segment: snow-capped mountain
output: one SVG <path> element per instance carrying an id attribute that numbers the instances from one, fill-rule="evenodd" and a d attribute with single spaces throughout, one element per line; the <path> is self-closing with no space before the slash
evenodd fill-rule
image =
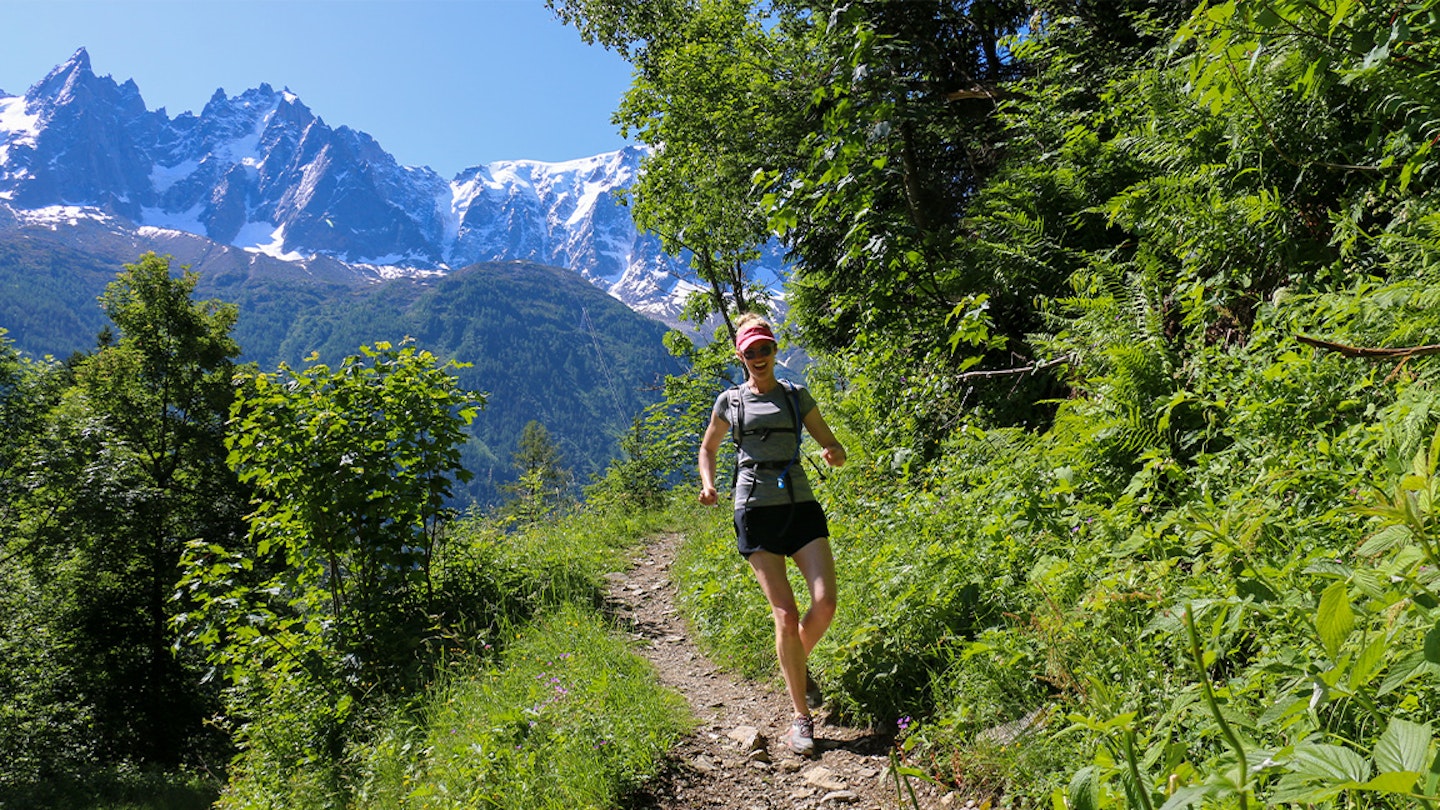
<path id="1" fill-rule="evenodd" d="M 634 182 L 644 153 L 639 147 L 563 163 L 504 161 L 466 169 L 449 181 L 426 167 L 401 166 L 369 135 L 343 126 L 332 128 L 289 92 L 265 84 L 232 97 L 218 89 L 201 112 L 170 117 L 164 109 L 148 110 L 133 80 L 120 84 L 94 73 L 83 48 L 21 96 L 0 95 L 0 227 L 87 218 L 138 232 L 180 231 L 298 265 L 342 263 L 363 279 L 442 273 L 477 262 L 521 259 L 572 269 L 640 312 L 671 323 L 686 291 L 683 260 L 663 254 L 655 237 L 637 232 L 628 210 L 614 193 Z"/>

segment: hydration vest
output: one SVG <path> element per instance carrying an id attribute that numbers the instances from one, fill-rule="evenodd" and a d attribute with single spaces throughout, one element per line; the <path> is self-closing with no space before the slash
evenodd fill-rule
<path id="1" fill-rule="evenodd" d="M 741 467 L 762 470 L 779 470 L 778 486 L 786 491 L 793 506 L 795 496 L 789 473 L 800 458 L 802 422 L 798 388 L 786 380 L 778 380 L 787 395 L 781 399 L 788 402 L 793 418 L 793 427 L 787 427 L 745 430 L 742 383 L 729 389 L 736 418 L 731 430 L 731 436 L 736 448 L 736 466 L 731 487 L 738 486 Z M 773 433 L 795 433 L 795 451 L 788 461 L 741 461 L 741 444 L 745 437 L 759 435 L 762 442 Z"/>

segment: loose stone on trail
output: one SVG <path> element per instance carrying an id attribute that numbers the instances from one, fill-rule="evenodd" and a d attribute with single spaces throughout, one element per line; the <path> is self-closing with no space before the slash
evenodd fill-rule
<path id="1" fill-rule="evenodd" d="M 748 752 L 763 749 L 767 746 L 766 738 L 754 726 L 743 725 L 735 728 L 728 732 L 727 736 L 738 744 L 741 750 Z"/>
<path id="2" fill-rule="evenodd" d="M 817 765 L 804 772 L 802 775 L 807 782 L 828 791 L 837 791 L 844 790 L 849 786 L 838 778 L 834 771 L 822 765 Z"/>

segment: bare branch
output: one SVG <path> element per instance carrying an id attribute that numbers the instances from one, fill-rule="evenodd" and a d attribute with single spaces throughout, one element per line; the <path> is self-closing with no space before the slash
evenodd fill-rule
<path id="1" fill-rule="evenodd" d="M 1303 335 L 1297 335 L 1296 339 L 1303 343 L 1354 358 L 1404 358 L 1427 355 L 1440 354 L 1440 344 L 1434 344 L 1410 347 L 1388 348 L 1355 347 L 1323 340 Z"/>
<path id="2" fill-rule="evenodd" d="M 1062 357 L 1042 362 L 1037 362 L 1029 366 L 1014 368 L 976 371 L 961 373 L 957 379 L 961 380 L 997 378 L 1007 376 L 1036 373 L 1071 362 L 1073 358 L 1068 355 Z"/>

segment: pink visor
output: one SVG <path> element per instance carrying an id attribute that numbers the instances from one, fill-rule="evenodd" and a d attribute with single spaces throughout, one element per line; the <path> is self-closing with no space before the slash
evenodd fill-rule
<path id="1" fill-rule="evenodd" d="M 736 350 L 743 354 L 750 346 L 762 341 L 776 342 L 774 335 L 769 326 L 762 323 L 758 323 L 745 327 L 736 337 Z"/>

